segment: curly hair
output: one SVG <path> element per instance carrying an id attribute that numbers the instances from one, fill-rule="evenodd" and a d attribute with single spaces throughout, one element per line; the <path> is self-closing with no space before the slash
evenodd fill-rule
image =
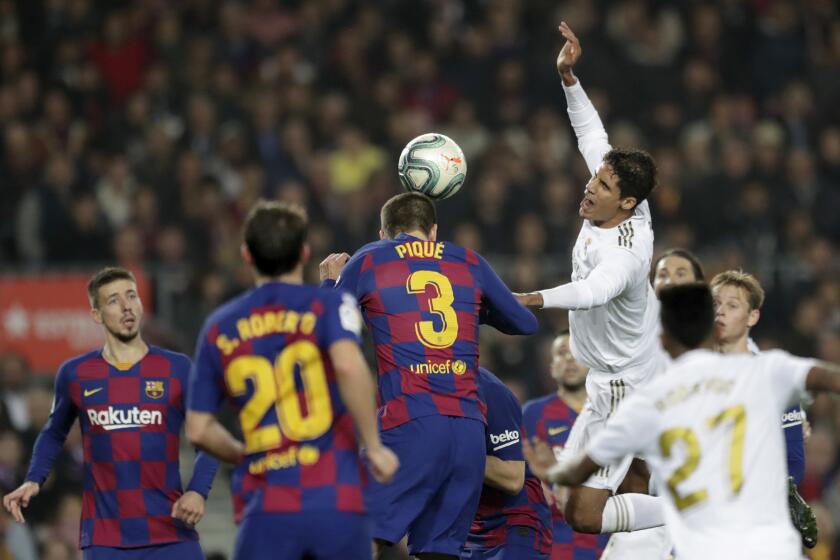
<path id="1" fill-rule="evenodd" d="M 625 149 L 618 148 L 610 150 L 602 160 L 611 167 L 618 179 L 618 184 L 622 198 L 635 197 L 638 204 L 646 199 L 657 184 L 657 169 L 654 160 L 646 151 L 637 149 Z"/>

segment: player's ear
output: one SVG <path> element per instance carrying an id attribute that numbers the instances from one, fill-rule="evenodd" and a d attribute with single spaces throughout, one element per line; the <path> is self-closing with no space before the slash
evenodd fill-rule
<path id="1" fill-rule="evenodd" d="M 240 247 L 240 253 L 241 257 L 246 264 L 251 265 L 253 264 L 253 259 L 247 246 L 245 243 L 242 243 Z"/>
<path id="2" fill-rule="evenodd" d="M 620 208 L 624 210 L 632 210 L 637 205 L 637 201 L 636 197 L 629 196 L 631 197 L 625 197 L 620 200 Z"/>
<path id="3" fill-rule="evenodd" d="M 756 309 L 749 312 L 747 322 L 747 326 L 751 328 L 755 326 L 758 322 L 760 317 L 760 310 Z"/>
<path id="4" fill-rule="evenodd" d="M 98 308 L 94 307 L 90 307 L 90 314 L 94 321 L 98 324 L 103 324 L 103 320 L 101 312 Z"/>
<path id="5" fill-rule="evenodd" d="M 430 230 L 429 235 L 429 241 L 436 242 L 438 228 L 437 224 L 433 224 Z"/>
<path id="6" fill-rule="evenodd" d="M 304 265 L 308 262 L 311 256 L 311 249 L 308 243 L 304 243 L 302 247 L 299 262 L 299 264 Z"/>
<path id="7" fill-rule="evenodd" d="M 385 233 L 381 228 L 379 231 L 379 236 L 380 240 L 386 240 L 387 238 L 386 234 Z"/>

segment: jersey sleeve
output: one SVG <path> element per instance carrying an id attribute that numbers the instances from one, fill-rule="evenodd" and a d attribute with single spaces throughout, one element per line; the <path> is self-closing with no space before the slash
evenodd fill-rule
<path id="1" fill-rule="evenodd" d="M 572 282 L 550 289 L 541 291 L 545 308 L 557 308 L 573 310 L 589 309 L 604 305 L 627 289 L 645 267 L 643 261 L 630 251 L 622 248 L 612 247 L 605 251 L 599 263 L 585 279 Z"/>
<path id="2" fill-rule="evenodd" d="M 479 267 L 481 278 L 482 297 L 480 315 L 480 323 L 492 326 L 501 332 L 512 335 L 527 335 L 535 333 L 539 325 L 533 313 L 517 301 L 510 290 L 499 277 L 483 257 L 477 256 L 479 260 Z"/>
<path id="3" fill-rule="evenodd" d="M 187 386 L 187 410 L 210 413 L 216 413 L 224 396 L 224 374 L 218 349 L 215 340 L 218 333 L 218 326 L 212 319 L 208 319 L 201 331 L 197 343 L 196 353 L 192 365 Z"/>
<path id="4" fill-rule="evenodd" d="M 45 481 L 63 447 L 66 437 L 78 414 L 78 410 L 70 395 L 69 385 L 72 368 L 64 363 L 60 368 L 56 377 L 53 407 L 47 422 L 41 431 L 34 446 L 29 470 L 25 480 L 35 482 L 40 485 Z"/>
<path id="5" fill-rule="evenodd" d="M 195 491 L 201 495 L 206 499 L 209 494 L 213 481 L 219 466 L 219 462 L 216 459 L 202 451 L 197 451 L 193 468 L 193 474 L 187 487 L 187 491 Z M 190 386 L 189 379 L 192 368 L 192 362 L 187 356 L 181 357 L 182 362 L 178 366 L 178 371 L 181 372 L 180 377 L 184 381 L 182 394 L 185 405 L 189 400 Z"/>
<path id="6" fill-rule="evenodd" d="M 328 294 L 324 301 L 325 306 L 324 325 L 321 331 L 321 343 L 324 348 L 328 348 L 334 343 L 340 340 L 348 339 L 361 344 L 362 319 L 358 307 L 358 302 L 350 293 L 342 291 L 335 291 Z"/>
<path id="7" fill-rule="evenodd" d="M 806 387 L 806 380 L 808 372 L 817 364 L 816 360 L 797 357 L 781 350 L 773 350 L 762 354 L 754 359 L 766 360 L 766 366 L 769 371 L 768 386 L 773 395 L 780 415 L 787 409 L 805 400 L 810 400 Z"/>
<path id="8" fill-rule="evenodd" d="M 539 411 L 539 407 L 535 401 L 528 401 L 522 408 L 522 437 L 529 438 L 537 436 L 537 427 Z"/>
<path id="9" fill-rule="evenodd" d="M 349 260 L 342 270 L 337 280 L 333 283 L 331 287 L 348 292 L 358 300 L 362 294 L 358 293 L 358 286 L 361 267 L 364 257 L 367 253 L 360 250 Z M 323 281 L 321 287 L 329 287 L 329 281 Z"/>
<path id="10" fill-rule="evenodd" d="M 620 405 L 616 413 L 606 422 L 605 426 L 593 439 L 586 448 L 587 455 L 596 463 L 602 466 L 616 464 L 628 455 L 647 454 L 657 436 L 658 429 L 656 413 L 652 403 L 638 390 Z"/>
<path id="11" fill-rule="evenodd" d="M 504 461 L 524 461 L 520 436 L 520 429 L 522 421 L 522 413 L 519 405 L 514 395 L 507 390 L 505 386 L 493 383 L 486 389 L 484 394 L 487 406 L 487 423 L 486 434 L 488 455 L 494 456 Z"/>
<path id="12" fill-rule="evenodd" d="M 590 173 L 594 174 L 607 152 L 612 149 L 608 141 L 608 135 L 597 111 L 578 80 L 574 85 L 567 87 L 563 86 L 564 92 L 567 102 L 567 111 L 578 142 L 579 151 L 584 158 Z"/>
<path id="13" fill-rule="evenodd" d="M 803 432 L 803 412 L 801 407 L 797 406 L 788 410 L 783 417 L 783 426 L 785 439 L 788 471 L 789 476 L 793 477 L 795 483 L 798 487 L 804 477 L 805 467 L 804 435 Z"/>

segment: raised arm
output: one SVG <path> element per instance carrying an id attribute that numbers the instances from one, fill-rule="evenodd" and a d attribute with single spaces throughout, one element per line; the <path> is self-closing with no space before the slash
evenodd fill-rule
<path id="1" fill-rule="evenodd" d="M 557 69 L 563 82 L 563 87 L 567 103 L 569 118 L 578 140 L 578 147 L 586 162 L 589 170 L 593 175 L 601 163 L 604 155 L 611 149 L 606 131 L 597 112 L 573 72 L 572 68 L 579 59 L 582 52 L 579 40 L 566 23 L 562 22 L 559 28 L 560 32 L 566 41 L 557 58 Z"/>

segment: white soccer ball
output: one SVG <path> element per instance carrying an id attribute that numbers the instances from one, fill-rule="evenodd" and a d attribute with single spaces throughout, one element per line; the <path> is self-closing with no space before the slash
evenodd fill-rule
<path id="1" fill-rule="evenodd" d="M 400 180 L 407 191 L 422 193 L 436 200 L 443 200 L 457 193 L 463 184 L 467 171 L 467 163 L 461 148 L 450 138 L 440 133 L 426 133 L 411 140 L 404 148 L 399 158 L 398 169 Z"/>

